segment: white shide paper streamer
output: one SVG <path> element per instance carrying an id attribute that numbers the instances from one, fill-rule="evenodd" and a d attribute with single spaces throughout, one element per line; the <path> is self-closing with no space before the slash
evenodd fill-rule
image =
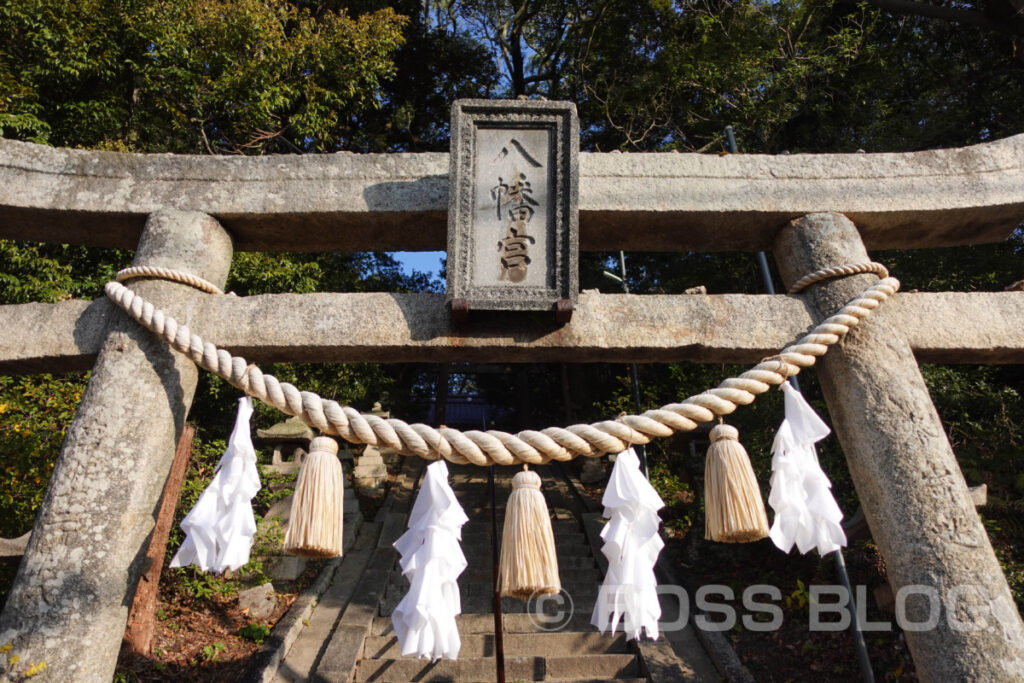
<path id="1" fill-rule="evenodd" d="M 664 543 L 659 534 L 660 519 L 657 513 L 665 504 L 640 470 L 638 458 L 632 447 L 618 455 L 602 500 L 605 509 L 604 516 L 610 519 L 600 534 L 604 542 L 602 549 L 609 566 L 592 614 L 592 624 L 602 632 L 614 633 L 621 619 L 627 639 L 638 639 L 643 629 L 651 639 L 658 639 L 658 620 L 661 615 L 654 567 Z"/>
<path id="2" fill-rule="evenodd" d="M 468 565 L 460 545 L 461 528 L 468 520 L 448 482 L 448 470 L 445 461 L 439 460 L 429 465 L 410 515 L 409 528 L 393 545 L 401 556 L 400 563 L 403 574 L 410 582 L 410 589 L 392 613 L 392 621 L 403 655 L 434 660 L 442 658 L 457 659 L 461 644 L 455 617 L 461 613 L 461 602 L 457 579 Z"/>
<path id="3" fill-rule="evenodd" d="M 773 444 L 771 488 L 769 502 L 776 515 L 769 535 L 778 548 L 787 553 L 795 545 L 802 554 L 816 547 L 822 556 L 848 544 L 841 524 L 842 514 L 831 492 L 831 482 L 821 468 L 813 445 L 830 434 L 830 430 L 809 405 L 798 390 L 785 381 L 781 386 L 784 393 L 785 418 L 779 429 Z"/>
<path id="4" fill-rule="evenodd" d="M 218 465 L 213 479 L 180 525 L 186 533 L 185 540 L 169 565 L 173 568 L 194 564 L 204 571 L 221 572 L 227 569 L 236 570 L 248 563 L 253 540 L 257 527 L 251 504 L 251 500 L 261 488 L 256 455 L 250 435 L 250 420 L 253 410 L 252 398 L 244 397 L 239 400 L 236 421 L 225 451 Z"/>

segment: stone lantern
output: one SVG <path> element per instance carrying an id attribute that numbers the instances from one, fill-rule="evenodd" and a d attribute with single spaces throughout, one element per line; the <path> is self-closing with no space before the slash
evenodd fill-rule
<path id="1" fill-rule="evenodd" d="M 382 449 L 372 445 L 367 445 L 362 454 L 357 460 L 353 475 L 357 487 L 365 489 L 380 489 L 387 477 L 387 471 L 383 456 Z M 390 418 L 390 412 L 383 410 L 380 402 L 375 402 L 369 414 L 386 419 Z"/>
<path id="2" fill-rule="evenodd" d="M 265 430 L 257 428 L 257 436 L 265 444 L 273 448 L 272 460 L 269 468 L 281 474 L 290 474 L 296 471 L 307 454 L 307 449 L 314 434 L 313 430 L 297 417 L 291 417 L 286 420 L 278 423 Z"/>

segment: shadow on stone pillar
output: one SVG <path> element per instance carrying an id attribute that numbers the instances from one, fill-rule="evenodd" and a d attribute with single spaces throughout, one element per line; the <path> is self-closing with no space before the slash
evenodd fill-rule
<path id="1" fill-rule="evenodd" d="M 921 681 L 1024 680 L 1024 631 L 1010 592 L 909 345 L 888 320 L 885 308 L 845 336 L 816 366 L 822 389 L 871 531 L 885 561 L 898 612 L 904 612 L 904 632 Z M 823 268 L 869 261 L 857 228 L 843 215 L 826 213 L 809 215 L 787 225 L 775 239 L 775 257 L 787 288 L 800 277 Z M 801 297 L 817 321 L 823 319 L 878 279 L 873 275 L 855 275 L 812 284 Z"/>
<path id="2" fill-rule="evenodd" d="M 3 673 L 6 678 L 17 678 L 28 668 L 44 662 L 49 680 L 85 682 L 112 680 L 129 610 L 144 565 L 145 553 L 161 495 L 196 387 L 197 369 L 193 363 L 117 310 L 111 316 L 107 334 L 85 393 L 52 474 L 25 553 L 0 621 L 0 644 L 10 643 L 19 663 Z M 232 257 L 232 239 L 213 217 L 195 212 L 159 211 L 148 217 L 132 264 L 172 268 L 195 274 L 223 288 Z M 130 287 L 187 325 L 209 295 L 182 284 L 148 278 L 130 281 Z"/>

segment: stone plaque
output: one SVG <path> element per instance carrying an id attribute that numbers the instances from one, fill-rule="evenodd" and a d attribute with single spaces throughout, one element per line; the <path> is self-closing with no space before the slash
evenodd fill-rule
<path id="1" fill-rule="evenodd" d="M 455 312 L 476 309 L 510 310 L 570 310 L 576 300 L 578 285 L 578 120 L 574 103 L 527 100 L 456 100 L 452 110 L 449 185 L 447 299 Z"/>

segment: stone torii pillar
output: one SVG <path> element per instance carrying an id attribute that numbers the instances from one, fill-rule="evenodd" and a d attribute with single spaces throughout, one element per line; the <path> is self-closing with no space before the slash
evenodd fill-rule
<path id="1" fill-rule="evenodd" d="M 118 311 L 112 318 L 85 394 L 55 466 L 24 557 L 0 621 L 0 644 L 10 643 L 19 660 L 1 678 L 16 680 L 30 667 L 45 663 L 42 680 L 86 682 L 112 680 L 127 618 L 159 502 L 197 382 L 196 365 Z M 212 217 L 198 212 L 162 211 L 149 215 L 138 245 L 133 265 L 160 266 L 193 273 L 223 288 L 233 254 L 232 239 Z M 165 304 L 187 324 L 203 293 L 188 286 L 165 281 L 134 280 L 130 287 Z"/>
<path id="2" fill-rule="evenodd" d="M 833 422 L 870 527 L 884 559 L 894 590 L 906 599 L 906 619 L 921 630 L 906 628 L 905 634 L 920 678 L 925 681 L 1024 680 L 1024 630 L 1009 590 L 910 347 L 883 314 L 856 329 L 817 363 L 817 371 Z M 775 239 L 775 255 L 783 281 L 789 286 L 800 277 L 823 268 L 870 261 L 855 225 L 843 215 L 821 212 L 790 222 Z M 808 288 L 804 298 L 818 320 L 832 313 L 876 278 L 872 274 L 824 281 Z M 937 597 L 938 604 L 931 603 L 927 593 Z"/>

